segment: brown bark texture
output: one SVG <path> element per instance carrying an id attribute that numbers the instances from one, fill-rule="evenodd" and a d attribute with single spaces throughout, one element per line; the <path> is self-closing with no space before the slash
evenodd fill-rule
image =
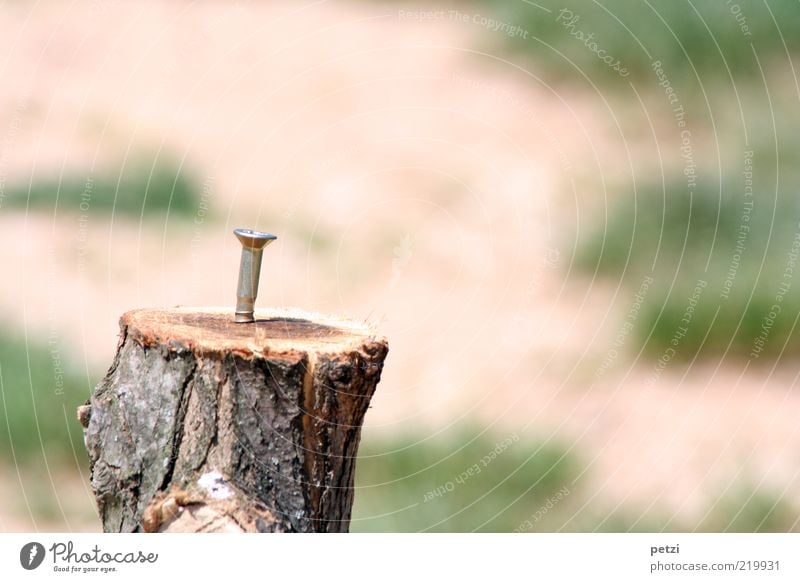
<path id="1" fill-rule="evenodd" d="M 367 325 L 296 311 L 258 311 L 255 324 L 234 324 L 232 312 L 178 308 L 166 310 L 138 310 L 126 313 L 120 320 L 120 338 L 114 362 L 87 404 L 79 410 L 91 466 L 91 481 L 105 532 L 171 531 L 340 532 L 348 530 L 353 498 L 354 470 L 362 423 L 380 376 L 389 345 Z"/>

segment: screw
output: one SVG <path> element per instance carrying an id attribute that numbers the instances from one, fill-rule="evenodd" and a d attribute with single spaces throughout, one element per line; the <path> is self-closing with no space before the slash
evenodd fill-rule
<path id="1" fill-rule="evenodd" d="M 254 322 L 254 304 L 257 296 L 263 248 L 278 238 L 274 235 L 247 229 L 235 229 L 234 233 L 242 245 L 242 251 L 239 274 L 235 318 L 236 323 L 249 323 Z"/>

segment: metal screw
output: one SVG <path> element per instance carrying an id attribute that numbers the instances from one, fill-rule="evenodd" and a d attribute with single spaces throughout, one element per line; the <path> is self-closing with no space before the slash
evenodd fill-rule
<path id="1" fill-rule="evenodd" d="M 254 322 L 254 304 L 257 296 L 263 248 L 278 238 L 274 235 L 247 229 L 235 229 L 234 233 L 242 245 L 242 251 L 239 274 L 235 318 L 236 323 L 247 323 Z"/>

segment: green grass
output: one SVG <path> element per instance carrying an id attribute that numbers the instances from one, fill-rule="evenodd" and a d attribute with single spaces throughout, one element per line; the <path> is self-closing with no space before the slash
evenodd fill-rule
<path id="1" fill-rule="evenodd" d="M 624 196 L 608 210 L 608 222 L 590 226 L 588 235 L 580 237 L 575 264 L 586 273 L 598 273 L 612 279 L 623 278 L 633 290 L 647 274 L 655 279 L 635 327 L 639 342 L 655 355 L 675 346 L 678 359 L 690 359 L 700 350 L 702 356 L 725 353 L 749 356 L 767 326 L 765 346 L 757 352 L 757 358 L 775 358 L 784 350 L 790 355 L 800 349 L 800 335 L 793 330 L 800 308 L 800 264 L 786 275 L 790 252 L 800 229 L 800 176 L 792 164 L 782 163 L 776 195 L 775 166 L 769 155 L 756 153 L 753 159 L 753 197 L 745 198 L 742 172 L 729 171 L 721 186 L 718 179 L 700 175 L 696 189 L 690 193 L 685 179 L 668 181 L 663 190 L 660 182 L 640 187 L 635 195 Z M 694 287 L 701 280 L 707 282 L 691 316 L 690 326 L 682 325 Z M 769 323 L 766 319 L 775 304 L 780 304 L 780 314 Z M 685 327 L 685 334 L 674 343 L 681 327 Z M 749 213 L 745 210 L 748 199 L 754 203 Z"/>
<path id="2" fill-rule="evenodd" d="M 0 462 L 39 466 L 46 459 L 49 465 L 75 465 L 73 448 L 82 464 L 86 458 L 81 428 L 76 418 L 76 407 L 88 400 L 91 384 L 88 379 L 77 374 L 70 368 L 63 341 L 47 344 L 25 343 L 24 338 L 3 331 L 0 335 L 0 418 Z"/>
<path id="3" fill-rule="evenodd" d="M 111 213 L 124 215 L 137 219 L 143 216 L 163 215 L 166 211 L 173 217 L 193 217 L 197 211 L 200 198 L 200 189 L 196 180 L 188 171 L 162 156 L 155 161 L 143 157 L 127 164 L 116 173 L 100 173 L 96 175 L 83 175 L 69 174 L 62 177 L 54 176 L 35 177 L 31 183 L 9 183 L 6 188 L 4 206 L 19 208 L 56 210 L 60 213 Z"/>
<path id="4" fill-rule="evenodd" d="M 510 49 L 513 53 L 528 57 L 550 77 L 581 79 L 581 71 L 595 82 L 621 78 L 580 40 L 569 34 L 578 31 L 594 35 L 590 42 L 595 41 L 599 48 L 620 61 L 629 72 L 629 79 L 652 78 L 651 63 L 659 59 L 674 83 L 682 84 L 695 78 L 694 68 L 704 83 L 710 77 L 727 78 L 726 63 L 735 77 L 758 76 L 758 63 L 753 53 L 754 48 L 763 64 L 773 59 L 779 59 L 786 63 L 786 49 L 795 53 L 800 47 L 800 4 L 795 0 L 771 0 L 767 3 L 780 27 L 781 37 L 770 13 L 761 0 L 712 1 L 664 0 L 635 1 L 621 0 L 539 0 L 535 3 L 551 11 L 547 12 L 529 3 L 516 0 L 498 2 L 478 2 L 475 9 L 529 32 L 527 39 L 498 32 L 486 33 L 492 45 Z M 569 31 L 564 27 L 565 13 L 556 21 L 563 8 L 580 18 Z M 730 11 L 733 4 L 741 8 L 740 20 Z M 749 36 L 742 31 L 741 24 L 746 24 Z M 454 8 L 466 11 L 463 5 Z"/>
<path id="5" fill-rule="evenodd" d="M 721 497 L 709 514 L 698 526 L 698 531 L 719 532 L 797 532 L 800 515 L 786 497 L 768 489 L 747 484 L 737 484 Z"/>
<path id="6" fill-rule="evenodd" d="M 798 521 L 800 514 L 786 497 L 766 488 L 741 483 L 737 483 L 707 505 L 704 516 L 695 523 L 683 522 L 670 516 L 668 512 L 654 508 L 635 518 L 636 510 L 631 507 L 621 507 L 606 515 L 595 513 L 596 526 L 589 525 L 588 531 L 607 532 L 698 532 L 712 533 L 727 532 L 752 533 L 785 533 L 798 531 Z"/>
<path id="7" fill-rule="evenodd" d="M 482 460 L 511 434 L 496 433 L 480 436 L 464 432 L 454 437 L 446 437 L 425 441 L 409 438 L 402 438 L 379 441 L 371 439 L 362 448 L 357 466 L 355 501 L 351 531 L 515 531 L 528 519 L 531 525 L 522 528 L 532 531 L 554 530 L 574 508 L 577 491 L 572 482 L 579 472 L 579 465 L 575 457 L 559 444 L 543 444 L 519 438 L 484 466 Z M 537 519 L 533 517 L 564 487 L 570 488 L 568 493 Z M 458 479 L 477 464 L 480 472 Z"/>
<path id="8" fill-rule="evenodd" d="M 798 511 L 786 498 L 766 489 L 740 484 L 732 487 L 706 508 L 708 514 L 696 524 L 674 519 L 666 507 L 655 506 L 645 511 L 630 504 L 612 508 L 602 496 L 592 499 L 591 472 L 584 472 L 580 455 L 567 451 L 565 443 L 517 440 L 485 466 L 480 461 L 510 434 L 489 433 L 479 436 L 476 430 L 427 440 L 399 437 L 379 439 L 366 437 L 357 462 L 355 499 L 351 532 L 469 532 L 473 531 L 500 532 L 574 531 L 581 532 L 677 532 L 696 531 L 787 532 L 797 528 Z M 477 463 L 482 471 L 459 482 L 457 478 Z"/>

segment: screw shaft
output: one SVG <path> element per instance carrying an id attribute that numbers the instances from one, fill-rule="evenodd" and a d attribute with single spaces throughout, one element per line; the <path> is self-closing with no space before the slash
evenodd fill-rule
<path id="1" fill-rule="evenodd" d="M 240 265 L 235 318 L 235 322 L 253 322 L 255 301 L 257 297 L 263 251 L 262 249 L 252 249 L 244 247 L 242 251 Z"/>

